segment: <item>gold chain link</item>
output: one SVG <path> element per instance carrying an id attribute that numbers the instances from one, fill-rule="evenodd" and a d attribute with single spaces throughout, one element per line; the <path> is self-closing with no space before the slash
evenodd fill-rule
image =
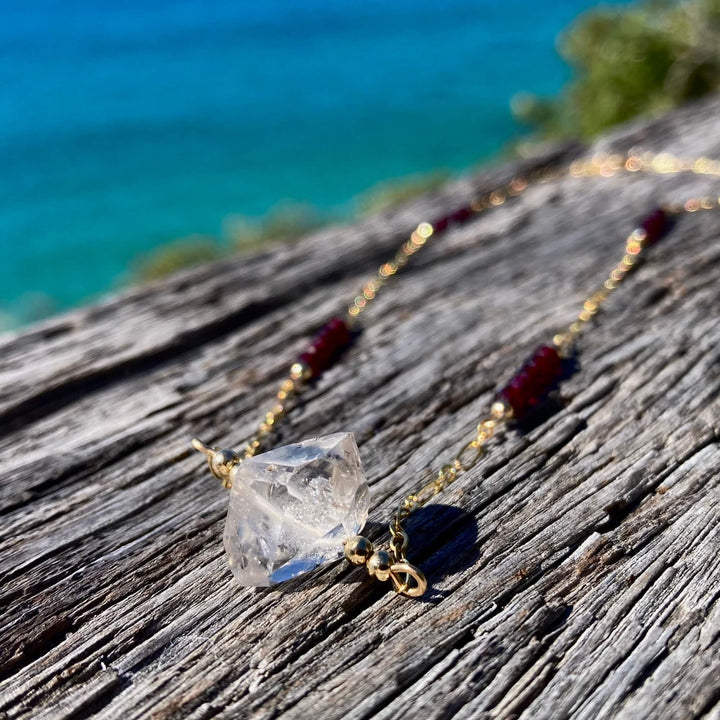
<path id="1" fill-rule="evenodd" d="M 463 446 L 451 463 L 443 465 L 437 472 L 433 479 L 425 484 L 416 491 L 406 496 L 396 510 L 391 528 L 391 536 L 401 532 L 406 538 L 405 549 L 407 549 L 407 535 L 401 525 L 413 511 L 429 502 L 432 498 L 443 491 L 461 475 L 472 469 L 479 461 L 483 454 L 484 446 L 495 434 L 499 426 L 505 420 L 504 412 L 498 412 L 499 408 L 494 404 L 491 417 L 482 421 L 478 424 L 475 436 Z"/>
<path id="2" fill-rule="evenodd" d="M 576 320 L 571 323 L 565 332 L 556 334 L 553 339 L 554 344 L 565 354 L 569 354 L 573 345 L 582 332 L 596 316 L 610 296 L 639 263 L 643 252 L 646 248 L 647 232 L 641 228 L 636 228 L 626 239 L 625 251 L 622 258 L 613 269 L 602 285 L 592 294 L 586 298 Z M 677 215 L 705 210 L 716 210 L 720 208 L 720 198 L 714 198 L 707 196 L 696 198 L 690 198 L 681 205 L 677 206 L 667 205 L 661 209 L 669 215 Z"/>

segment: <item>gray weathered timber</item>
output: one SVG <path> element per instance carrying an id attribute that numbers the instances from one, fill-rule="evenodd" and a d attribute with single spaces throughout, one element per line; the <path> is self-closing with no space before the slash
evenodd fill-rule
<path id="1" fill-rule="evenodd" d="M 580 368 L 562 387 L 563 403 L 541 423 L 524 433 L 514 429 L 493 443 L 479 464 L 410 522 L 411 560 L 423 567 L 433 588 L 424 601 L 403 600 L 340 561 L 273 591 L 237 588 L 224 561 L 221 536 L 226 497 L 188 444 L 193 434 L 218 444 L 237 444 L 252 431 L 292 359 L 324 318 L 340 310 L 418 220 L 455 207 L 471 194 L 513 177 L 519 166 L 510 164 L 464 179 L 387 215 L 317 233 L 294 244 L 186 273 L 0 340 L 0 718 L 258 718 L 585 718 L 720 718 L 720 282 L 720 213 L 688 214 L 617 294 L 581 345 Z M 626 234 L 657 201 L 720 193 L 717 180 L 693 175 L 554 180 L 432 242 L 368 312 L 366 329 L 344 360 L 312 389 L 284 427 L 279 443 L 340 430 L 355 431 L 374 495 L 368 534 L 379 540 L 396 502 L 469 440 L 497 388 L 535 346 L 572 320 L 584 298 L 619 258 Z M 720 158 L 720 101 L 716 100 L 623 129 L 589 150 L 638 148 Z"/>

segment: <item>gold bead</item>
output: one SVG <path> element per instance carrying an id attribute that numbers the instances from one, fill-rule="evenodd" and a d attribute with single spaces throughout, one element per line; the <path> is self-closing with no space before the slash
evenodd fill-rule
<path id="1" fill-rule="evenodd" d="M 227 449 L 222 449 L 217 451 L 211 456 L 210 463 L 211 470 L 216 477 L 221 478 L 228 477 L 233 467 L 239 463 L 239 457 L 233 450 Z"/>
<path id="2" fill-rule="evenodd" d="M 348 539 L 345 543 L 344 551 L 346 559 L 351 563 L 357 565 L 365 565 L 373 553 L 373 546 L 371 541 L 362 536 L 355 536 Z"/>
<path id="3" fill-rule="evenodd" d="M 493 418 L 500 419 L 505 419 L 508 415 L 509 410 L 505 403 L 497 399 L 491 406 L 491 414 Z"/>
<path id="4" fill-rule="evenodd" d="M 292 365 L 291 370 L 291 379 L 297 381 L 304 381 L 310 379 L 312 375 L 312 372 L 309 367 L 305 364 L 300 362 L 297 362 Z"/>
<path id="5" fill-rule="evenodd" d="M 416 231 L 421 238 L 427 239 L 433 234 L 434 230 L 433 226 L 427 222 L 421 222 L 417 227 Z"/>
<path id="6" fill-rule="evenodd" d="M 501 191 L 493 191 L 490 196 L 490 201 L 493 206 L 498 206 L 504 203 L 506 198 L 504 193 Z"/>
<path id="7" fill-rule="evenodd" d="M 390 575 L 390 570 L 392 563 L 389 553 L 383 550 L 380 550 L 373 553 L 367 562 L 367 568 L 370 575 L 374 575 L 379 581 L 385 581 L 389 579 Z"/>

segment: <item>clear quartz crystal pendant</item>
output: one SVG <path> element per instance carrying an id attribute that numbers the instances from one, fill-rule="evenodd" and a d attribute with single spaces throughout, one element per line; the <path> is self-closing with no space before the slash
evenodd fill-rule
<path id="1" fill-rule="evenodd" d="M 361 531 L 367 518 L 369 507 L 369 490 L 361 465 L 357 446 L 352 433 L 337 433 L 280 447 L 244 460 L 232 468 L 229 506 L 224 533 L 224 544 L 234 576 L 242 586 L 267 586 L 290 579 L 310 570 L 322 563 L 340 557 L 343 551 L 343 542 Z"/>

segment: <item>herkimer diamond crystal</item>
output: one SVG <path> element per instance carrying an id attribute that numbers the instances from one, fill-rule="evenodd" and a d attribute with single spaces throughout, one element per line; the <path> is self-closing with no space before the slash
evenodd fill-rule
<path id="1" fill-rule="evenodd" d="M 338 433 L 280 447 L 242 461 L 234 471 L 224 535 L 224 545 L 229 557 L 229 564 L 236 579 L 242 586 L 267 586 L 292 578 L 342 554 L 344 539 L 360 533 L 367 518 L 369 507 L 369 490 L 361 465 L 357 446 L 352 433 Z"/>

